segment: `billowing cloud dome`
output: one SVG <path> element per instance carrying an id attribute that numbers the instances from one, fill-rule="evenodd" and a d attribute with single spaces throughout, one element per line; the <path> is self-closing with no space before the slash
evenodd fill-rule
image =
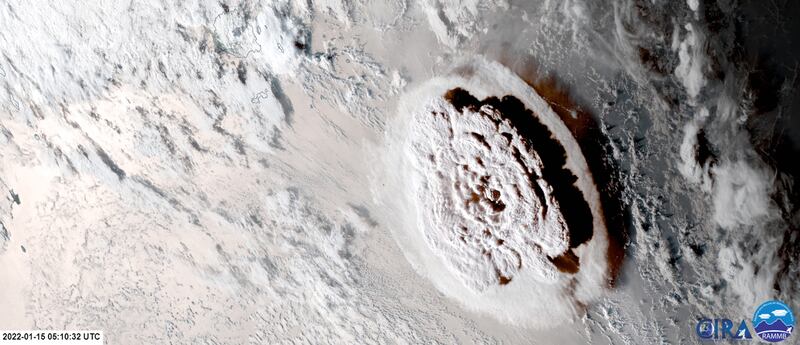
<path id="1" fill-rule="evenodd" d="M 405 96 L 400 107 L 403 122 L 403 166 L 409 185 L 408 200 L 413 204 L 416 222 L 397 238 L 413 244 L 400 245 L 409 250 L 408 258 L 445 293 L 470 307 L 514 322 L 546 327 L 549 323 L 576 315 L 578 307 L 603 293 L 608 279 L 608 236 L 598 192 L 580 146 L 560 118 L 535 91 L 502 65 L 475 59 L 452 76 L 432 80 Z"/>

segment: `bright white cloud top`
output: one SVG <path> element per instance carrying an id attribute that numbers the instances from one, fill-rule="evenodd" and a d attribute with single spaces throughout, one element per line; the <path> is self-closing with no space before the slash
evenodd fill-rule
<path id="1" fill-rule="evenodd" d="M 405 196 L 413 221 L 398 227 L 395 235 L 414 266 L 443 292 L 473 310 L 490 314 L 501 320 L 534 327 L 549 327 L 580 314 L 580 307 L 604 293 L 609 278 L 607 258 L 608 236 L 598 192 L 578 143 L 558 116 L 534 90 L 512 72 L 497 63 L 477 59 L 463 64 L 454 75 L 434 79 L 405 95 L 400 104 L 399 122 L 395 127 L 393 142 L 399 141 L 398 150 L 401 157 L 395 167 L 407 185 Z"/>

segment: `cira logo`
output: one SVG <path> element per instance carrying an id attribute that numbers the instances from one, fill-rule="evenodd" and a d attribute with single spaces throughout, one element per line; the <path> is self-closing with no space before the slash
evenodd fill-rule
<path id="1" fill-rule="evenodd" d="M 753 316 L 751 328 L 743 319 L 738 325 L 729 319 L 723 318 L 714 319 L 704 318 L 698 321 L 695 328 L 697 336 L 703 340 L 748 340 L 753 338 L 751 330 L 754 330 L 756 335 L 763 340 L 769 342 L 779 342 L 787 339 L 791 334 L 793 330 L 795 320 L 791 310 L 785 303 L 775 300 L 771 300 L 760 305 Z"/>
<path id="2" fill-rule="evenodd" d="M 788 338 L 791 334 L 793 330 L 795 320 L 791 309 L 785 304 L 776 300 L 764 302 L 756 311 L 753 317 L 753 323 L 756 333 L 762 340 L 770 342 L 779 342 Z"/>
<path id="3" fill-rule="evenodd" d="M 726 339 L 737 340 L 743 340 L 752 339 L 752 335 L 744 319 L 738 325 L 738 327 L 734 328 L 734 322 L 729 319 L 723 319 L 701 319 L 697 324 L 695 329 L 697 334 L 701 339 L 716 340 Z"/>

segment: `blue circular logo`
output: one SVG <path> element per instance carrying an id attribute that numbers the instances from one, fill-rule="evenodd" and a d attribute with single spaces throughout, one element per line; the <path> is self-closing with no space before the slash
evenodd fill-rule
<path id="1" fill-rule="evenodd" d="M 702 319 L 697 323 L 696 328 L 696 332 L 699 337 L 705 339 L 711 339 L 714 334 L 714 322 L 710 319 Z"/>
<path id="2" fill-rule="evenodd" d="M 769 342 L 779 342 L 787 339 L 791 334 L 794 328 L 795 320 L 791 309 L 784 303 L 776 300 L 772 300 L 761 304 L 754 314 L 753 323 L 757 335 L 763 340 Z"/>

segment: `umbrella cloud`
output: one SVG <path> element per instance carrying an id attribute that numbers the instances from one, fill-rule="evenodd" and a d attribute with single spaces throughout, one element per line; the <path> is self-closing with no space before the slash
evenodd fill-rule
<path id="1" fill-rule="evenodd" d="M 420 260 L 416 266 L 447 294 L 474 309 L 490 313 L 502 319 L 544 327 L 576 315 L 578 307 L 602 294 L 610 276 L 607 255 L 609 244 L 607 230 L 598 192 L 580 146 L 562 120 L 532 88 L 503 66 L 482 60 L 469 62 L 452 77 L 433 80 L 407 95 L 401 103 L 401 113 L 410 114 L 403 125 L 404 169 L 412 186 L 408 201 L 414 204 L 417 222 L 399 238 L 415 242 L 405 248 L 417 248 L 421 253 L 408 253 L 409 260 Z M 548 306 L 548 314 L 530 312 L 544 308 Z"/>

